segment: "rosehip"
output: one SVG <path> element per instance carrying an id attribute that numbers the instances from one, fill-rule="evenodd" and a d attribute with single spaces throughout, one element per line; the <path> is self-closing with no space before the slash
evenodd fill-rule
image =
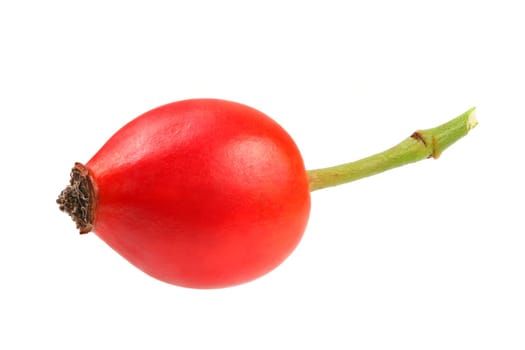
<path id="1" fill-rule="evenodd" d="M 281 263 L 294 249 L 301 239 L 309 216 L 310 196 L 308 179 L 299 150 L 285 130 L 263 113 L 241 104 L 216 99 L 196 99 L 172 103 L 149 111 L 129 123 L 112 136 L 85 166 L 77 163 L 72 172 L 71 185 L 64 190 L 59 199 L 60 206 L 74 216 L 81 233 L 92 231 L 139 269 L 163 281 L 183 286 L 201 288 L 224 287 L 249 281 L 266 273 Z"/>
<path id="2" fill-rule="evenodd" d="M 215 288 L 231 286 L 252 280 L 272 270 L 287 258 L 300 241 L 306 226 L 310 209 L 310 191 L 349 182 L 406 164 L 431 157 L 437 158 L 443 150 L 463 136 L 477 124 L 473 108 L 439 127 L 417 131 L 397 145 L 383 152 L 358 161 L 328 168 L 306 171 L 299 149 L 286 131 L 265 114 L 242 104 L 216 99 L 194 99 L 164 105 L 139 116 L 114 134 L 86 165 L 76 163 L 71 173 L 70 185 L 61 193 L 57 201 L 61 209 L 71 215 L 82 234 L 92 231 L 135 266 L 152 276 L 167 283 L 196 288 Z"/>

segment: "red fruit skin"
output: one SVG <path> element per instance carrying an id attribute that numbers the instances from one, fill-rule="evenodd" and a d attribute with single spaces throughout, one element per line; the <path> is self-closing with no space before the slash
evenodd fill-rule
<path id="1" fill-rule="evenodd" d="M 97 193 L 94 216 L 94 232 L 103 240 L 130 262 L 151 276 L 171 284 L 195 288 L 220 288 L 244 283 L 266 274 L 285 260 L 298 244 L 306 227 L 310 209 L 310 191 L 304 163 L 297 147 L 285 130 L 263 113 L 242 104 L 217 99 L 192 99 L 168 104 L 152 110 L 133 120 L 112 136 L 86 165 L 89 171 Z"/>

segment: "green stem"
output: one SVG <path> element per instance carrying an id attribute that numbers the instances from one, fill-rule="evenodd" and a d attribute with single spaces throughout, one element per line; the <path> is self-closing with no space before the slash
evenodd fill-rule
<path id="1" fill-rule="evenodd" d="M 431 157 L 437 159 L 444 150 L 451 145 L 464 136 L 473 128 L 477 125 L 477 121 L 475 117 L 475 108 L 472 108 L 461 115 L 453 119 L 446 123 L 431 129 L 419 130 L 395 146 L 385 151 L 357 161 L 327 168 L 311 170 L 307 171 L 311 191 L 317 190 L 346 183 L 383 172 L 387 170 L 408 164 Z"/>

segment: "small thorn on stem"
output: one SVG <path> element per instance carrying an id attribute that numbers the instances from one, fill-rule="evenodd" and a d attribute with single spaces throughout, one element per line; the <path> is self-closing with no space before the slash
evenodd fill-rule
<path id="1" fill-rule="evenodd" d="M 423 143 L 423 144 L 426 148 L 427 145 L 426 141 L 424 139 L 421 134 L 417 131 L 415 132 L 410 136 L 413 138 Z"/>

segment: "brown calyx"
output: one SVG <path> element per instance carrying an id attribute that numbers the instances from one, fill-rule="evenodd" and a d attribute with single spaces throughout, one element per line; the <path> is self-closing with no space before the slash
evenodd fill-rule
<path id="1" fill-rule="evenodd" d="M 75 165 L 71 171 L 70 179 L 70 183 L 60 194 L 56 201 L 60 209 L 70 215 L 75 223 L 81 234 L 89 233 L 93 228 L 94 214 L 95 190 L 88 169 L 83 165 L 79 163 L 75 163 Z"/>

